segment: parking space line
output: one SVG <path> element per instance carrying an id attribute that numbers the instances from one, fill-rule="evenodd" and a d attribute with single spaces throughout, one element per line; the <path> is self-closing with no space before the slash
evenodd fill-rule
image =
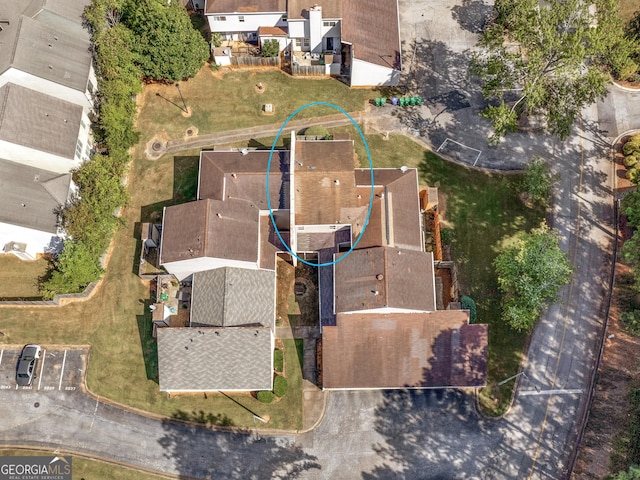
<path id="1" fill-rule="evenodd" d="M 65 365 L 66 360 L 67 350 L 65 350 L 63 360 L 60 377 L 59 385 L 59 389 L 60 391 L 61 387 L 64 371 Z"/>
<path id="2" fill-rule="evenodd" d="M 0 363 L 1 365 L 4 350 L 0 350 Z"/>
<path id="3" fill-rule="evenodd" d="M 38 390 L 40 390 L 41 383 L 43 370 L 46 357 L 46 350 L 47 349 L 43 350 L 42 362 L 41 363 L 41 368 L 38 381 Z"/>

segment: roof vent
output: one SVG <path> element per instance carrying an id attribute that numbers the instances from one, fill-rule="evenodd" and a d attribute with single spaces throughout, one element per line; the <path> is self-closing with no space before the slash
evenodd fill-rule
<path id="1" fill-rule="evenodd" d="M 335 181 L 334 179 L 334 184 L 336 185 L 340 185 L 340 182 L 337 178 Z"/>
<path id="2" fill-rule="evenodd" d="M 248 154 L 249 152 L 250 151 L 246 148 L 244 148 L 240 150 L 241 154 L 244 156 Z"/>
<path id="3" fill-rule="evenodd" d="M 237 176 L 236 173 L 231 173 L 231 177 L 234 178 L 238 177 Z"/>
<path id="4" fill-rule="evenodd" d="M 408 167 L 407 167 L 403 165 L 403 166 L 400 167 L 400 171 L 403 173 L 407 172 L 409 170 Z"/>
<path id="5" fill-rule="evenodd" d="M 49 63 L 48 67 L 51 71 L 53 68 L 54 67 L 50 64 Z"/>
<path id="6" fill-rule="evenodd" d="M 380 273 L 376 275 L 376 279 L 380 281 L 384 279 L 384 275 Z"/>
<path id="7" fill-rule="evenodd" d="M 373 293 L 373 294 L 377 296 L 379 295 L 379 291 L 378 290 L 374 290 Z"/>
<path id="8" fill-rule="evenodd" d="M 222 218 L 222 217 L 221 213 L 217 213 L 216 215 L 218 218 Z"/>

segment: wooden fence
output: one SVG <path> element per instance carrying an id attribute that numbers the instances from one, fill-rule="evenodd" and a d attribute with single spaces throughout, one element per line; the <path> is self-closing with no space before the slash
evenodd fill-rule
<path id="1" fill-rule="evenodd" d="M 232 66 L 237 67 L 280 67 L 280 57 L 262 57 L 242 56 L 240 57 L 234 56 L 230 58 Z"/>
<path id="2" fill-rule="evenodd" d="M 326 69 L 325 65 L 316 65 L 304 66 L 297 64 L 292 64 L 292 75 L 309 76 L 326 76 Z"/>

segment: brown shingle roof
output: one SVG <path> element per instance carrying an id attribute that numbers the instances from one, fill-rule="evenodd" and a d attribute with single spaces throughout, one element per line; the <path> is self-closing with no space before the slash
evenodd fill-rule
<path id="1" fill-rule="evenodd" d="M 295 197 L 296 225 L 319 225 L 339 223 L 351 223 L 359 216 L 363 207 L 368 200 L 364 198 L 358 199 L 354 179 L 354 160 L 353 141 L 297 141 L 296 147 L 294 171 L 296 192 Z"/>
<path id="2" fill-rule="evenodd" d="M 418 314 L 338 314 L 336 326 L 324 326 L 322 339 L 323 388 L 332 389 L 396 388 L 478 387 L 486 384 L 487 325 L 468 325 L 468 311 L 449 310 Z"/>
<path id="3" fill-rule="evenodd" d="M 205 151 L 201 153 L 199 180 L 199 199 L 209 198 L 218 200 L 241 199 L 252 203 L 262 210 L 268 210 L 266 195 L 266 172 L 269 161 L 269 151 L 257 151 L 253 150 L 244 155 L 237 151 Z M 275 209 L 288 208 L 289 198 L 289 155 L 287 151 L 275 151 L 272 157 L 270 168 L 269 185 L 271 206 Z"/>
<path id="4" fill-rule="evenodd" d="M 268 27 L 262 26 L 258 28 L 258 35 L 261 36 L 285 36 L 285 38 L 288 34 L 287 30 L 279 27 Z"/>
<path id="5" fill-rule="evenodd" d="M 431 253 L 387 247 L 376 247 L 354 250 L 347 257 L 335 264 L 335 313 L 384 308 L 392 308 L 423 311 L 431 311 L 436 310 L 433 265 L 433 257 Z"/>
<path id="6" fill-rule="evenodd" d="M 165 209 L 163 221 L 163 234 L 161 248 L 161 260 L 163 264 L 193 258 L 205 257 L 229 259 L 252 262 L 257 261 L 258 251 L 259 211 L 248 202 L 241 200 L 220 201 L 208 199 L 168 207 Z"/>
<path id="7" fill-rule="evenodd" d="M 286 0 L 249 0 L 245 1 L 235 0 L 206 0 L 205 5 L 205 13 L 209 14 L 226 13 L 232 13 L 236 12 L 240 13 L 279 12 L 286 12 Z"/>
<path id="8" fill-rule="evenodd" d="M 392 246 L 420 251 L 423 249 L 420 222 L 420 214 L 417 169 L 408 169 L 403 172 L 398 169 L 374 169 L 374 185 L 376 185 L 376 195 L 367 228 L 358 247 L 363 248 L 370 246 Z M 370 189 L 363 186 L 370 185 L 370 174 L 368 169 L 360 169 L 355 171 L 356 185 L 362 185 L 367 197 L 370 195 Z"/>
<path id="9" fill-rule="evenodd" d="M 343 14 L 341 40 L 353 44 L 353 54 L 356 59 L 391 68 L 401 70 L 400 36 L 399 34 L 397 0 L 343 0 L 342 10 Z"/>
<path id="10" fill-rule="evenodd" d="M 309 9 L 315 5 L 320 5 L 322 8 L 322 18 L 327 19 L 338 19 L 342 17 L 342 0 L 288 0 L 288 15 L 289 19 L 296 19 L 309 18 Z"/>

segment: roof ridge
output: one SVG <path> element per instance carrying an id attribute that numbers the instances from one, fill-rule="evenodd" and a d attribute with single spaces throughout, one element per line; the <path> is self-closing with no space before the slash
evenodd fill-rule
<path id="1" fill-rule="evenodd" d="M 385 308 L 390 304 L 389 299 L 390 294 L 389 291 L 389 273 L 390 269 L 387 268 L 388 262 L 388 247 L 381 247 L 383 250 L 383 260 L 384 277 L 383 279 L 384 283 L 384 287 L 385 293 L 384 291 Z"/>
<path id="2" fill-rule="evenodd" d="M 17 51 L 17 46 L 19 42 L 20 37 L 20 33 L 22 29 L 23 21 L 24 18 L 26 18 L 25 15 L 20 15 L 20 17 L 16 30 L 16 35 L 12 46 L 12 50 L 10 60 L 10 65 L 14 65 L 13 64 L 15 60 L 15 56 Z"/>
<path id="3" fill-rule="evenodd" d="M 7 107 L 9 91 L 10 87 L 12 84 L 10 82 L 1 87 L 0 86 L 0 90 L 1 92 L 3 87 L 5 89 L 2 96 L 3 98 L 0 99 L 1 103 L 0 114 L 0 131 L 2 130 L 2 126 L 4 121 L 5 113 L 5 111 Z"/>
<path id="4" fill-rule="evenodd" d="M 222 311 L 221 326 L 226 327 L 226 308 L 228 288 L 227 289 L 228 284 L 229 268 L 227 267 L 222 267 L 224 271 L 223 285 L 222 300 Z"/>

